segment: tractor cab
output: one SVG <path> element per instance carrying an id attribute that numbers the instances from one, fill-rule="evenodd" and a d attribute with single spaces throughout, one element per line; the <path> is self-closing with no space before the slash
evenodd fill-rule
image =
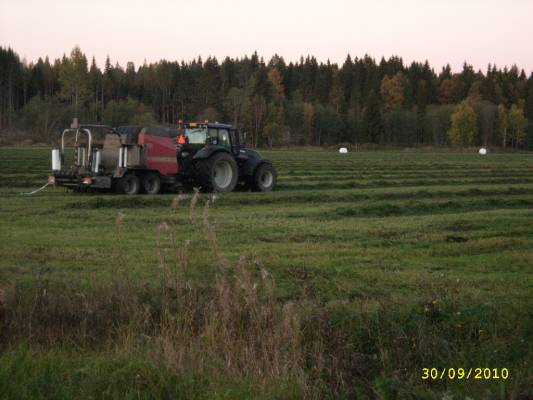
<path id="1" fill-rule="evenodd" d="M 218 146 L 227 150 L 234 154 L 238 154 L 240 147 L 239 133 L 237 129 L 228 124 L 214 123 L 198 123 L 190 122 L 192 123 L 182 124 L 181 129 L 185 142 L 182 144 L 194 153 L 206 146 Z M 178 138 L 178 144 L 180 139 Z"/>

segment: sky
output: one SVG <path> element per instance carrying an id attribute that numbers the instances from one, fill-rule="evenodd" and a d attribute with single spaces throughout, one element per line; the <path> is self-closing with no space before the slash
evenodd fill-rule
<path id="1" fill-rule="evenodd" d="M 52 59 L 60 57 L 78 45 L 89 58 L 94 57 L 102 67 L 108 54 L 113 63 L 119 62 L 123 67 L 129 60 L 138 65 L 163 59 L 189 61 L 198 57 L 216 56 L 220 61 L 227 56 L 240 57 L 256 52 L 268 61 L 273 54 L 279 54 L 287 61 L 296 61 L 302 56 L 313 55 L 320 61 L 343 62 L 348 53 L 353 57 L 361 57 L 367 54 L 377 59 L 398 55 L 406 62 L 428 60 L 437 71 L 449 63 L 454 71 L 459 71 L 465 61 L 484 72 L 490 62 L 501 67 L 516 64 L 528 74 L 533 70 L 533 0 L 262 0 L 85 0 L 0 0 L 0 46 L 12 48 L 29 63 L 47 55 Z"/>

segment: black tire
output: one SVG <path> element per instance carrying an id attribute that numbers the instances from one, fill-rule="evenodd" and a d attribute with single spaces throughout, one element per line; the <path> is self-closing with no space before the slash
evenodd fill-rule
<path id="1" fill-rule="evenodd" d="M 119 179 L 118 188 L 119 193 L 130 195 L 134 195 L 139 193 L 141 184 L 139 179 L 134 173 L 130 173 Z"/>
<path id="2" fill-rule="evenodd" d="M 256 170 L 253 176 L 252 181 L 252 188 L 254 191 L 269 192 L 273 190 L 276 184 L 277 180 L 277 172 L 271 163 L 262 163 Z"/>
<path id="3" fill-rule="evenodd" d="M 143 193 L 153 195 L 158 194 L 161 190 L 161 179 L 157 173 L 150 172 L 142 175 L 142 181 L 141 179 Z"/>
<path id="4" fill-rule="evenodd" d="M 223 152 L 218 152 L 207 159 L 195 161 L 195 177 L 202 190 L 206 192 L 230 192 L 234 190 L 238 180 L 238 168 L 235 160 L 230 154 Z"/>

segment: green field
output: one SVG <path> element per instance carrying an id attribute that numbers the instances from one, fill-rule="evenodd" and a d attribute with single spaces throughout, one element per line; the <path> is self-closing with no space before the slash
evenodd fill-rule
<path id="1" fill-rule="evenodd" d="M 53 187 L 31 196 L 20 195 L 47 182 L 49 149 L 0 149 L 0 398 L 232 398 L 528 399 L 533 392 L 533 154 L 470 154 L 405 151 L 336 153 L 324 151 L 264 151 L 264 155 L 274 161 L 279 173 L 278 189 L 271 193 L 201 194 L 192 208 L 190 193 L 177 200 L 175 194 L 130 197 L 110 194 L 80 194 Z M 422 379 L 422 368 L 508 368 L 509 379 Z"/>

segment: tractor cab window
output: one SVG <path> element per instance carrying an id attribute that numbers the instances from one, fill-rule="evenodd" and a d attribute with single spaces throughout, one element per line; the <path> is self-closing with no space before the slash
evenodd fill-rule
<path id="1" fill-rule="evenodd" d="M 208 133 L 207 128 L 203 127 L 198 127 L 196 128 L 186 128 L 185 131 L 185 136 L 187 137 L 189 145 L 190 144 L 205 144 L 206 142 L 207 137 Z"/>
<path id="2" fill-rule="evenodd" d="M 219 129 L 218 134 L 219 143 L 218 144 L 222 146 L 229 147 L 231 146 L 231 144 L 228 130 L 226 129 Z"/>
<path id="3" fill-rule="evenodd" d="M 209 144 L 217 145 L 219 141 L 218 140 L 218 133 L 216 129 L 210 128 L 207 132 L 207 139 L 206 143 Z"/>

